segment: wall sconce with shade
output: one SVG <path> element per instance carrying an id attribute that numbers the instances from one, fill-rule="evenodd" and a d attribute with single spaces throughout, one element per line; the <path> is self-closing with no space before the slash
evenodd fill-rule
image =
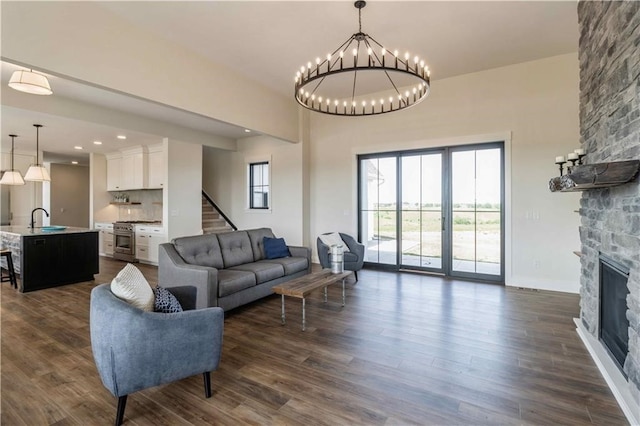
<path id="1" fill-rule="evenodd" d="M 25 185 L 25 182 L 20 172 L 14 169 L 14 139 L 18 136 L 14 134 L 10 134 L 12 142 L 11 157 L 11 170 L 5 171 L 0 181 L 0 185 Z"/>
<path id="2" fill-rule="evenodd" d="M 24 180 L 28 181 L 45 182 L 49 182 L 51 179 L 48 170 L 42 165 L 38 162 L 39 152 L 39 128 L 44 126 L 39 124 L 35 124 L 32 126 L 36 127 L 37 132 L 36 147 L 36 164 L 30 166 L 25 175 Z"/>
<path id="3" fill-rule="evenodd" d="M 17 70 L 13 72 L 8 85 L 11 88 L 22 92 L 39 95 L 51 95 L 53 92 L 46 76 L 35 72 L 32 70 Z"/>

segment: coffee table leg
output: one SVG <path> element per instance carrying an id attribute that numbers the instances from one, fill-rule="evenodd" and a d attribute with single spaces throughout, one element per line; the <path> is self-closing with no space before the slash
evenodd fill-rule
<path id="1" fill-rule="evenodd" d="M 324 302 L 327 303 L 327 286 L 325 286 L 324 289 Z"/>
<path id="2" fill-rule="evenodd" d="M 306 321 L 305 312 L 305 299 L 303 296 L 302 301 L 302 331 L 305 331 L 305 319 Z"/>
<path id="3" fill-rule="evenodd" d="M 285 323 L 285 296 L 283 295 L 281 295 L 281 317 L 282 325 L 286 324 Z"/>
<path id="4" fill-rule="evenodd" d="M 343 277 L 342 282 L 342 306 L 345 306 L 345 280 Z"/>

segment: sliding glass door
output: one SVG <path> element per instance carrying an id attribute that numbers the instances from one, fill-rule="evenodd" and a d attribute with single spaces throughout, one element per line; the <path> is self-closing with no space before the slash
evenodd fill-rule
<path id="1" fill-rule="evenodd" d="M 468 149 L 462 148 L 452 149 L 450 154 L 451 186 L 450 196 L 451 200 L 451 276 L 479 278 L 490 280 L 503 277 L 502 269 L 503 247 L 503 216 L 502 212 L 503 198 L 503 168 L 502 147 L 484 147 L 484 149 Z"/>
<path id="2" fill-rule="evenodd" d="M 503 253 L 504 241 L 503 216 L 503 143 L 488 144 L 359 156 L 359 183 L 360 239 L 367 245 L 366 264 L 395 269 L 412 269 L 454 276 L 502 282 L 504 278 Z"/>
<path id="3" fill-rule="evenodd" d="M 442 166 L 443 156 L 441 152 L 436 152 L 425 154 L 413 154 L 400 157 L 402 179 L 400 188 L 401 204 L 400 209 L 401 253 L 400 266 L 417 267 L 438 271 L 442 271 L 442 251 L 443 247 L 442 228 L 443 211 L 442 204 Z"/>

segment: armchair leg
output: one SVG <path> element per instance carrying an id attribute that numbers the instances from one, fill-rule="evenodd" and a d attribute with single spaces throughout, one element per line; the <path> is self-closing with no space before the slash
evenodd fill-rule
<path id="1" fill-rule="evenodd" d="M 206 372 L 204 373 L 203 374 L 204 379 L 205 397 L 209 399 L 212 395 L 211 387 L 210 372 Z"/>
<path id="2" fill-rule="evenodd" d="M 123 421 L 124 415 L 127 399 L 127 395 L 123 395 L 125 396 L 120 396 L 118 399 L 117 412 L 115 422 L 115 426 L 119 426 L 122 425 Z"/>
<path id="3" fill-rule="evenodd" d="M 354 271 L 355 280 L 357 283 L 358 279 L 358 276 L 357 271 Z"/>

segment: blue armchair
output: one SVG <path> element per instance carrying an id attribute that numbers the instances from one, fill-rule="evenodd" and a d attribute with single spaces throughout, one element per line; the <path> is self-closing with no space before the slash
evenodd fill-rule
<path id="1" fill-rule="evenodd" d="M 353 271 L 357 282 L 358 278 L 357 272 L 363 267 L 365 251 L 365 246 L 350 235 L 343 233 L 339 233 L 341 238 L 348 247 L 349 251 L 344 253 L 343 257 L 345 270 Z M 330 247 L 322 242 L 321 238 L 317 238 L 317 250 L 320 263 L 323 268 L 331 268 L 329 251 Z M 328 233 L 322 234 L 327 236 Z"/>
<path id="2" fill-rule="evenodd" d="M 204 377 L 205 397 L 211 397 L 210 372 L 217 369 L 221 355 L 224 315 L 222 309 L 215 307 L 197 310 L 188 310 L 178 313 L 167 313 L 145 312 L 119 299 L 111 292 L 109 284 L 103 284 L 92 289 L 90 307 L 90 331 L 93 356 L 103 384 L 118 400 L 118 404 L 115 425 L 120 426 L 123 421 L 127 397 L 131 393 L 151 387 L 179 380 L 202 373 Z M 192 309 L 195 305 L 195 287 L 179 287 L 170 289 L 185 309 Z"/>

